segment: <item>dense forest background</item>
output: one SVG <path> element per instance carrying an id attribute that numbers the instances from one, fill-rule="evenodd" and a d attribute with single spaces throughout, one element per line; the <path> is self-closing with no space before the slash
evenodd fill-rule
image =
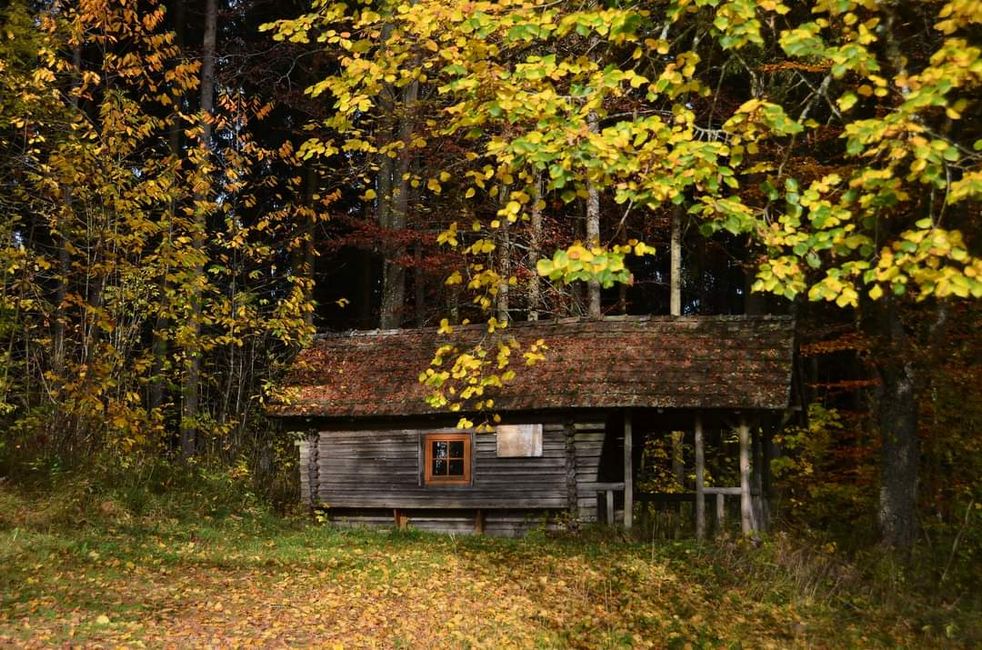
<path id="1" fill-rule="evenodd" d="M 230 471 L 279 503 L 292 500 L 293 440 L 263 416 L 263 404 L 285 365 L 316 331 L 617 314 L 791 313 L 797 317 L 800 351 L 795 373 L 796 413 L 778 439 L 785 454 L 776 467 L 781 521 L 845 543 L 929 549 L 945 577 L 973 564 L 979 550 L 982 455 L 978 319 L 980 157 L 978 89 L 982 80 L 977 2 L 791 2 L 704 1 L 622 2 L 365 2 L 354 5 L 218 0 L 46 2 L 0 2 L 0 471 L 4 477 L 43 480 L 94 466 L 111 474 L 163 462 Z M 681 288 L 679 305 L 670 298 L 674 263 Z"/>

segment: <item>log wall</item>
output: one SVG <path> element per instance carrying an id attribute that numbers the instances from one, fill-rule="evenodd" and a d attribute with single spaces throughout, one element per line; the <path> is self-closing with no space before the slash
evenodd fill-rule
<path id="1" fill-rule="evenodd" d="M 326 507 L 330 519 L 345 525 L 396 525 L 396 510 L 416 529 L 458 533 L 479 531 L 499 535 L 517 535 L 544 524 L 546 519 L 567 511 L 584 521 L 597 520 L 596 481 L 604 434 L 604 424 L 576 424 L 548 423 L 543 426 L 541 457 L 498 458 L 495 433 L 473 433 L 472 485 L 462 486 L 424 486 L 422 475 L 422 435 L 451 430 L 423 429 L 340 431 L 321 431 L 313 447 L 313 438 L 299 443 L 301 499 L 311 505 Z"/>

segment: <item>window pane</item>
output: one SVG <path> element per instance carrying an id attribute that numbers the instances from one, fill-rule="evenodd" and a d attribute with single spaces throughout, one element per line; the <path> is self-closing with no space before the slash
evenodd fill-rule
<path id="1" fill-rule="evenodd" d="M 446 458 L 448 454 L 448 441 L 433 441 L 433 458 Z"/>
<path id="2" fill-rule="evenodd" d="M 449 443 L 449 452 L 451 458 L 463 458 L 464 454 L 464 441 L 453 441 Z"/>
<path id="3" fill-rule="evenodd" d="M 440 459 L 434 459 L 433 463 L 432 474 L 434 476 L 443 476 L 447 475 L 447 461 Z"/>
<path id="4" fill-rule="evenodd" d="M 464 460 L 449 460 L 449 475 L 454 476 L 464 476 Z"/>

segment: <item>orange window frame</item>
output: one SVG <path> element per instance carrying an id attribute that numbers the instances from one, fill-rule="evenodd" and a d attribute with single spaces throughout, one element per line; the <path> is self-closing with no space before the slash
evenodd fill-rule
<path id="1" fill-rule="evenodd" d="M 433 486 L 446 485 L 471 485 L 472 454 L 472 439 L 470 434 L 450 434 L 433 433 L 424 435 L 424 484 Z M 441 442 L 448 443 L 448 457 L 438 460 L 446 460 L 447 474 L 434 473 L 434 450 L 435 444 Z M 462 461 L 463 474 L 449 474 L 450 461 Z M 449 455 L 452 442 L 463 442 L 461 455 Z"/>

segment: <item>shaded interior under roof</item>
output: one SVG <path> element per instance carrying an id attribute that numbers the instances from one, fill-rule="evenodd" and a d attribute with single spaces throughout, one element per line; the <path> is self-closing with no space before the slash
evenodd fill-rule
<path id="1" fill-rule="evenodd" d="M 511 356 L 516 378 L 502 388 L 491 389 L 497 412 L 581 409 L 648 408 L 747 409 L 785 409 L 789 402 L 794 324 L 789 317 L 749 316 L 651 317 L 611 317 L 603 320 L 556 320 L 516 323 L 490 336 L 483 325 L 460 327 L 449 337 L 431 329 L 368 331 L 323 335 L 298 357 L 285 382 L 291 399 L 270 405 L 270 414 L 285 417 L 366 418 L 412 416 L 441 413 L 424 402 L 429 389 L 417 381 L 439 346 L 452 343 L 462 349 L 483 339 L 485 347 L 492 347 L 500 337 L 513 337 L 524 349 L 540 338 L 547 344 L 546 359 L 527 367 L 519 351 Z"/>

